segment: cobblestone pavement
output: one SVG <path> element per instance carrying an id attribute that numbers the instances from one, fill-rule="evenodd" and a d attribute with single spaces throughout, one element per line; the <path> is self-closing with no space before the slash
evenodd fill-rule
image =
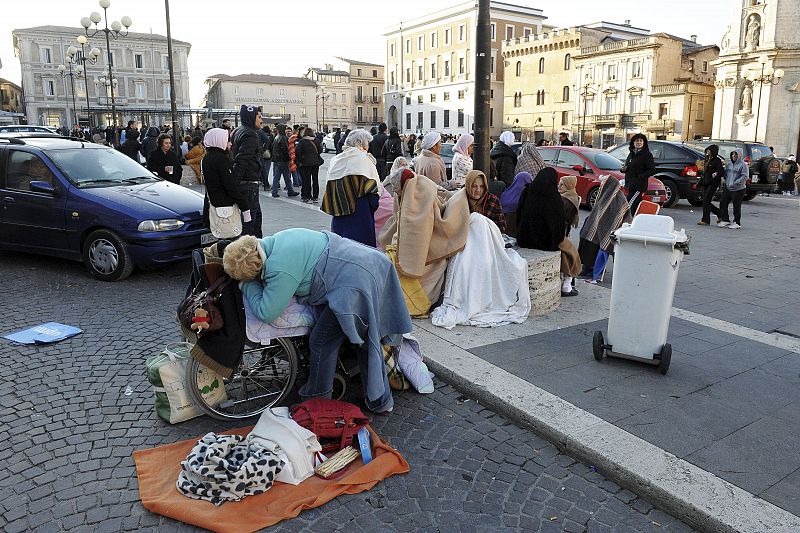
<path id="1" fill-rule="evenodd" d="M 81 326 L 83 334 L 51 346 L 21 347 L 0 339 L 2 394 L 0 398 L 0 441 L 5 442 L 5 458 L 0 464 L 0 530 L 10 533 L 25 531 L 189 531 L 195 528 L 147 512 L 139 501 L 132 451 L 233 427 L 204 416 L 173 427 L 155 417 L 152 393 L 145 377 L 144 359 L 179 337 L 171 313 L 184 291 L 189 269 L 187 263 L 154 273 L 138 273 L 122 283 L 103 283 L 90 280 L 79 263 L 12 253 L 0 253 L 0 268 L 6 279 L 3 301 L 8 312 L 3 333 L 51 320 Z M 396 395 L 396 410 L 391 416 L 376 419 L 373 427 L 408 459 L 412 472 L 386 480 L 369 492 L 340 498 L 273 529 L 279 531 L 333 531 L 337 529 L 383 531 L 622 531 L 690 531 L 685 525 L 584 465 L 558 452 L 556 448 L 525 429 L 519 428 L 440 381 L 434 394 L 425 397 L 411 392 Z"/>

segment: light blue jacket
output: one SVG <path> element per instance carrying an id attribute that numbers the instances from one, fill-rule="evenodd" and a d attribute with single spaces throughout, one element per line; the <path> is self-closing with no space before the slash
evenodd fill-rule
<path id="1" fill-rule="evenodd" d="M 731 154 L 731 160 L 726 164 L 725 173 L 725 187 L 732 192 L 746 189 L 746 181 L 749 176 L 749 168 L 743 157 L 743 150 L 737 147 Z M 735 152 L 738 156 L 734 163 L 732 156 Z"/>

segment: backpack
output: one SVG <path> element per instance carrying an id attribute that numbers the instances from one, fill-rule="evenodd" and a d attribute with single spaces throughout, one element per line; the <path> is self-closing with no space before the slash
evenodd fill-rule
<path id="1" fill-rule="evenodd" d="M 322 446 L 322 453 L 326 455 L 336 452 L 352 444 L 352 440 L 361 428 L 365 426 L 369 421 L 363 413 L 356 405 L 346 402 L 324 398 L 312 398 L 292 407 L 291 412 L 292 419 L 299 425 L 314 433 Z"/>
<path id="2" fill-rule="evenodd" d="M 387 148 L 387 160 L 393 161 L 398 157 L 402 156 L 402 141 L 398 139 L 388 139 L 389 146 Z"/>

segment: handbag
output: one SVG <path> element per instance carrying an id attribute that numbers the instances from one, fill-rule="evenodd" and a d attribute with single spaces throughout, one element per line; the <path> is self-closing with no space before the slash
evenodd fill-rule
<path id="1" fill-rule="evenodd" d="M 291 410 L 292 419 L 299 425 L 309 430 L 317 436 L 322 447 L 322 453 L 326 455 L 336 452 L 352 444 L 353 438 L 369 421 L 360 409 L 354 404 L 337 400 L 322 398 L 312 398 L 294 406 Z"/>
<path id="2" fill-rule="evenodd" d="M 169 423 L 174 424 L 202 415 L 203 411 L 194 401 L 185 382 L 186 366 L 192 360 L 190 352 L 192 345 L 185 342 L 169 343 L 159 355 L 150 357 L 145 362 L 148 380 L 151 384 L 155 393 L 155 408 L 158 416 Z M 207 404 L 216 405 L 227 399 L 222 376 L 211 370 L 201 365 L 197 373 L 197 386 L 202 392 L 203 397 Z"/>
<path id="3" fill-rule="evenodd" d="M 209 204 L 209 221 L 211 233 L 218 239 L 230 239 L 241 235 L 243 223 L 242 222 L 241 211 L 237 204 L 229 206 L 217 208 Z"/>
<path id="4" fill-rule="evenodd" d="M 221 293 L 231 280 L 229 276 L 225 275 L 218 278 L 205 290 L 201 290 L 199 284 L 191 292 L 181 303 L 178 308 L 178 319 L 183 330 L 196 331 L 198 339 L 203 334 L 217 331 L 223 327 L 223 318 L 217 303 Z"/>

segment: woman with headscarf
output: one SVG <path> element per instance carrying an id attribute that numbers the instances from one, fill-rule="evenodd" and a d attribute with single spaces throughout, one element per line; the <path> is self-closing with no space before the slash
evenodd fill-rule
<path id="1" fill-rule="evenodd" d="M 580 272 L 580 261 L 577 251 L 566 236 L 569 226 L 563 199 L 558 190 L 558 179 L 556 171 L 549 167 L 544 167 L 523 191 L 519 201 L 517 242 L 520 247 L 551 251 L 561 251 L 562 296 L 574 296 L 579 293 L 572 287 L 572 278 Z"/>
<path id="2" fill-rule="evenodd" d="M 527 172 L 520 172 L 515 177 L 512 185 L 503 192 L 500 197 L 501 207 L 507 223 L 507 234 L 513 237 L 517 237 L 517 214 L 520 197 L 523 191 L 532 181 L 532 176 Z"/>
<path id="3" fill-rule="evenodd" d="M 515 169 L 515 175 L 525 171 L 532 176 L 536 176 L 546 165 L 541 155 L 534 144 L 529 142 L 527 142 L 522 145 Z"/>
<path id="4" fill-rule="evenodd" d="M 372 247 L 376 247 L 376 242 L 374 212 L 377 210 L 382 189 L 374 160 L 367 152 L 373 136 L 363 129 L 356 129 L 351 132 L 344 141 L 342 152 L 334 157 L 330 162 L 326 187 L 320 209 L 332 216 L 331 231 L 339 235 Z"/>
<path id="5" fill-rule="evenodd" d="M 488 191 L 488 183 L 485 174 L 478 170 L 471 170 L 465 177 L 465 189 L 471 213 L 478 213 L 488 218 L 494 222 L 503 234 L 506 232 L 506 221 L 501 207 L 500 200 L 493 194 Z"/>
<path id="6" fill-rule="evenodd" d="M 495 162 L 498 178 L 508 186 L 510 186 L 516 174 L 515 170 L 517 163 L 517 157 L 511 147 L 515 141 L 513 133 L 509 131 L 505 131 L 500 136 L 499 141 L 495 144 L 490 153 L 490 158 Z"/>
<path id="7" fill-rule="evenodd" d="M 441 149 L 441 135 L 437 132 L 433 131 L 425 135 L 422 140 L 421 148 L 421 153 L 413 159 L 414 171 L 418 174 L 425 176 L 432 180 L 435 184 L 449 190 L 453 188 L 448 184 L 445 165 L 439 154 Z"/>
<path id="8" fill-rule="evenodd" d="M 378 208 L 374 214 L 376 236 L 380 234 L 384 226 L 391 216 L 393 212 L 394 200 L 394 192 L 401 190 L 401 174 L 409 165 L 408 161 L 405 157 L 401 156 L 394 159 L 390 168 L 389 173 L 383 183 L 383 191 L 380 198 Z M 383 250 L 384 246 L 377 242 L 377 248 Z"/>
<path id="9" fill-rule="evenodd" d="M 577 181 L 577 177 L 572 175 L 566 175 L 561 177 L 558 185 L 558 189 L 563 201 L 565 210 L 567 225 L 566 235 L 570 234 L 570 226 L 577 228 L 579 223 L 580 196 L 578 196 L 576 191 Z"/>
<path id="10" fill-rule="evenodd" d="M 465 133 L 460 136 L 453 148 L 454 153 L 452 163 L 452 182 L 454 186 L 460 186 L 464 185 L 467 173 L 473 169 L 473 164 L 472 155 L 474 147 L 474 138 L 471 134 Z"/>
<path id="11" fill-rule="evenodd" d="M 408 169 L 403 169 L 400 178 L 400 188 L 395 190 L 393 215 L 386 223 L 380 235 L 380 241 L 386 248 L 387 255 L 391 258 L 398 272 L 410 315 L 417 317 L 427 317 L 430 306 L 441 297 L 448 260 L 464 248 L 469 230 L 470 211 L 466 193 L 463 189 L 458 191 L 446 202 L 438 187 L 429 179 Z"/>
<path id="12" fill-rule="evenodd" d="M 579 254 L 583 266 L 580 277 L 590 277 L 587 282 L 596 284 L 603 273 L 608 256 L 613 252 L 613 242 L 610 235 L 625 222 L 631 222 L 632 218 L 630 206 L 621 189 L 619 181 L 614 176 L 608 176 L 601 183 L 600 189 L 596 203 L 592 210 L 585 220 L 580 232 Z"/>
<path id="13" fill-rule="evenodd" d="M 205 155 L 200 162 L 206 187 L 203 217 L 205 227 L 210 227 L 209 218 L 209 209 L 214 208 L 218 210 L 218 214 L 223 215 L 236 203 L 242 213 L 243 221 L 249 222 L 251 218 L 246 196 L 239 190 L 239 183 L 232 173 L 232 162 L 227 153 L 229 142 L 229 131 L 222 128 L 214 128 L 208 130 L 204 137 L 203 142 L 206 148 Z"/>

